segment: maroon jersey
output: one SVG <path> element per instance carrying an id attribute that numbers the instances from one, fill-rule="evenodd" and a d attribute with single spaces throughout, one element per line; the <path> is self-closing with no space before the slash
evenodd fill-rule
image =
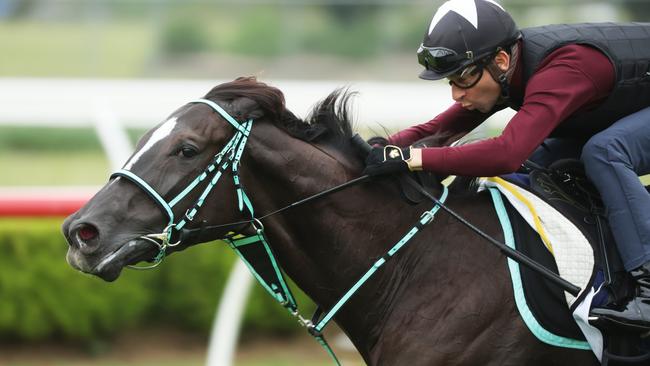
<path id="1" fill-rule="evenodd" d="M 615 85 L 615 73 L 613 65 L 607 56 L 592 47 L 574 44 L 560 47 L 546 57 L 528 81 L 526 85 L 522 85 L 521 60 L 517 66 L 509 87 L 512 97 L 523 101 L 519 110 L 509 122 L 500 136 L 465 145 L 453 147 L 425 148 L 422 152 L 423 169 L 444 174 L 471 176 L 494 176 L 516 171 L 521 165 L 555 128 L 568 118 L 576 114 L 592 109 L 602 103 L 609 95 Z M 407 146 L 420 139 L 439 132 L 467 133 L 487 119 L 492 114 L 506 106 L 497 106 L 492 112 L 484 113 L 462 109 L 460 103 L 455 103 L 447 110 L 428 122 L 404 130 L 390 137 L 389 142 L 401 146 Z"/>

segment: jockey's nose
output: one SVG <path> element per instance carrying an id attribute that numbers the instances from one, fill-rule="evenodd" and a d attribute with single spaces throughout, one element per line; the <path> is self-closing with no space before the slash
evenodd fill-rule
<path id="1" fill-rule="evenodd" d="M 68 240 L 69 245 L 74 248 L 77 249 L 84 254 L 93 254 L 99 247 L 99 231 L 95 225 L 84 222 L 74 223 L 70 225 L 69 230 L 66 236 Z"/>
<path id="2" fill-rule="evenodd" d="M 466 93 L 466 89 L 463 89 L 458 87 L 452 83 L 451 86 L 452 99 L 457 102 L 459 102 L 462 100 Z"/>

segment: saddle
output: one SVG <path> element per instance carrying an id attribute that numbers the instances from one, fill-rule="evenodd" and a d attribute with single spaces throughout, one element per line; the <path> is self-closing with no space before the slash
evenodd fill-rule
<path id="1" fill-rule="evenodd" d="M 593 269 L 589 283 L 593 289 L 589 291 L 583 291 L 568 308 L 563 290 L 543 278 L 535 272 L 523 266 L 519 270 L 526 304 L 537 324 L 537 330 L 530 329 L 537 337 L 539 333 L 544 334 L 544 342 L 569 348 L 588 349 L 584 326 L 578 325 L 577 308 L 585 303 L 588 311 L 591 307 L 624 302 L 633 292 L 632 279 L 625 270 L 615 245 L 613 237 L 605 216 L 605 209 L 599 194 L 586 177 L 582 163 L 578 160 L 559 160 L 546 169 L 532 164 L 525 165 L 524 171 L 502 178 L 523 188 L 551 206 L 578 229 L 590 244 L 593 252 Z M 647 365 L 650 360 L 650 339 L 639 338 L 638 334 L 629 334 L 614 330 L 599 329 L 600 347 L 594 350 L 604 366 L 624 365 Z M 538 232 L 534 231 L 514 207 L 506 202 L 504 206 L 511 223 L 517 250 L 553 271 L 560 273 L 554 257 L 545 247 Z M 415 205 L 428 199 L 420 190 L 431 191 L 440 187 L 440 178 L 431 173 L 419 172 L 398 179 L 403 198 L 409 203 Z M 422 187 L 416 188 L 407 182 L 413 177 Z M 584 301 L 587 294 L 593 295 L 595 289 L 596 295 Z"/>
<path id="2" fill-rule="evenodd" d="M 588 240 L 592 247 L 595 261 L 593 276 L 593 287 L 601 289 L 591 301 L 591 307 L 623 302 L 632 295 L 633 281 L 625 270 L 615 245 L 613 237 L 605 216 L 605 209 L 597 191 L 587 178 L 581 162 L 576 159 L 559 160 L 547 168 L 526 165 L 523 182 L 520 175 L 509 176 L 507 180 L 530 191 L 550 205 L 575 225 Z M 576 324 L 567 312 L 566 307 L 553 300 L 561 297 L 562 290 L 549 284 L 534 273 L 522 270 L 522 279 L 526 288 L 526 297 L 532 305 L 531 309 L 540 322 L 545 326 L 561 335 L 577 339 L 585 339 L 578 331 Z M 603 335 L 602 365 L 647 365 L 650 359 L 650 345 L 647 339 L 615 329 L 600 329 Z M 541 244 L 532 244 L 539 235 L 528 225 L 509 207 L 508 214 L 513 222 L 513 229 L 518 237 L 518 249 L 549 268 L 557 271 L 553 257 Z M 582 299 L 577 298 L 569 311 L 573 312 Z M 587 291 L 583 291 L 582 298 Z"/>
<path id="3" fill-rule="evenodd" d="M 625 270 L 619 255 L 605 215 L 605 209 L 599 194 L 595 187 L 590 183 L 585 174 L 583 164 L 578 160 L 567 159 L 557 161 L 546 169 L 534 169 L 529 173 L 530 189 L 571 221 L 575 226 L 579 228 L 592 245 L 596 262 L 596 270 L 603 272 L 604 282 L 609 294 L 609 298 L 603 299 L 600 303 L 617 303 L 625 300 L 631 293 L 631 279 Z"/>

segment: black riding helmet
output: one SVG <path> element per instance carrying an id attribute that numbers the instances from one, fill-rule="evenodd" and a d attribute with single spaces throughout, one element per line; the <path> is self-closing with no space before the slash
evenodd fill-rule
<path id="1" fill-rule="evenodd" d="M 418 77 L 428 80 L 438 80 L 446 77 L 469 65 L 495 54 L 497 50 L 511 45 L 520 38 L 520 33 L 512 17 L 498 4 L 492 0 L 449 0 L 438 8 L 425 34 L 424 39 L 418 50 L 418 62 L 426 68 Z"/>

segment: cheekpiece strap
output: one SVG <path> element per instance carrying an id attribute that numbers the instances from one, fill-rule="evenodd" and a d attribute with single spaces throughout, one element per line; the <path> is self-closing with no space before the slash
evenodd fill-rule
<path id="1" fill-rule="evenodd" d="M 111 179 L 117 177 L 123 177 L 135 184 L 149 195 L 164 212 L 168 216 L 169 221 L 164 232 L 166 239 L 160 250 L 159 256 L 164 256 L 164 252 L 167 246 L 172 246 L 169 242 L 173 235 L 173 230 L 181 230 L 188 222 L 192 221 L 207 197 L 228 167 L 232 169 L 234 177 L 238 179 L 237 170 L 241 157 L 253 124 L 252 118 L 242 124 L 237 121 L 215 102 L 205 99 L 199 99 L 189 103 L 202 103 L 208 105 L 230 124 L 235 128 L 236 132 L 230 140 L 214 158 L 211 164 L 178 194 L 168 202 L 149 184 L 136 174 L 126 169 L 121 169 L 111 174 Z M 197 200 L 185 213 L 178 222 L 174 224 L 175 218 L 172 208 L 195 189 L 198 185 L 211 176 L 211 179 Z M 239 188 L 237 194 L 240 201 L 240 212 L 244 206 L 248 209 L 253 217 L 252 205 L 244 191 Z M 148 236 L 144 239 L 159 243 Z"/>

